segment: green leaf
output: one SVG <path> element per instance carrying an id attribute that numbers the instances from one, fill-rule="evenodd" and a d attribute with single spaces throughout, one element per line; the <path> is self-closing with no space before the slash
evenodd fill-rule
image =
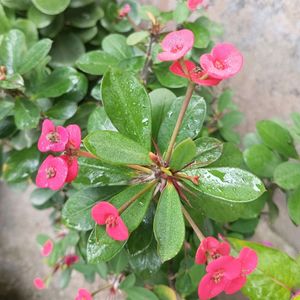
<path id="1" fill-rule="evenodd" d="M 8 75 L 5 80 L 1 80 L 0 83 L 0 88 L 6 90 L 17 90 L 24 91 L 24 81 L 21 75 L 16 73 L 17 74 Z"/>
<path id="2" fill-rule="evenodd" d="M 146 165 L 151 164 L 148 151 L 140 145 L 128 138 L 117 132 L 109 131 L 96 131 L 89 134 L 84 140 L 84 144 L 88 151 L 95 155 L 102 160 L 109 163 L 118 164 L 135 164 Z"/>
<path id="3" fill-rule="evenodd" d="M 87 248 L 87 255 L 89 263 L 97 263 L 110 260 L 122 249 L 126 242 L 127 241 L 122 242 L 111 239 L 106 233 L 104 226 L 95 226 L 89 238 Z M 153 188 L 141 196 L 122 213 L 121 216 L 128 229 L 130 233 L 138 227 L 142 220 L 147 210 L 152 197 Z M 138 193 L 142 191 L 146 187 L 145 183 L 144 185 L 138 185 L 132 186 L 123 191 L 111 199 L 110 203 L 112 203 L 115 207 L 119 208 Z"/>
<path id="4" fill-rule="evenodd" d="M 258 265 L 254 272 L 247 277 L 247 282 L 242 291 L 250 300 L 272 299 L 289 300 L 291 295 L 291 289 L 300 286 L 300 267 L 298 263 L 286 254 L 276 249 L 270 247 L 266 247 L 260 244 L 229 238 L 231 244 L 235 251 L 239 251 L 244 247 L 248 247 L 254 250 L 258 256 Z"/>
<path id="5" fill-rule="evenodd" d="M 120 289 L 124 289 L 128 288 L 133 287 L 136 281 L 136 277 L 134 273 L 133 273 L 129 275 L 120 283 L 120 286 L 119 284 Z"/>
<path id="6" fill-rule="evenodd" d="M 35 206 L 41 206 L 47 203 L 52 197 L 57 192 L 49 189 L 43 189 L 37 188 L 31 193 L 30 197 L 31 203 Z"/>
<path id="7" fill-rule="evenodd" d="M 14 134 L 16 130 L 15 121 L 14 123 L 14 118 L 11 116 L 5 118 L 0 121 L 0 138 L 5 138 Z"/>
<path id="8" fill-rule="evenodd" d="M 251 172 L 252 172 L 257 175 L 263 177 L 267 177 L 271 178 L 277 165 L 281 163 L 281 160 L 279 156 L 264 145 L 260 144 L 256 144 L 258 145 L 254 145 L 248 149 L 245 150 L 243 155 L 246 163 Z"/>
<path id="9" fill-rule="evenodd" d="M 76 113 L 77 109 L 77 104 L 69 100 L 62 100 L 60 101 L 59 101 L 45 113 L 48 117 L 59 120 L 65 120 L 70 118 Z"/>
<path id="10" fill-rule="evenodd" d="M 162 260 L 164 262 L 173 258 L 180 250 L 183 244 L 185 236 L 185 227 L 183 215 L 181 209 L 181 204 L 180 199 L 176 190 L 172 184 L 168 184 L 162 193 L 159 200 L 155 214 L 153 228 L 154 232 L 158 245 L 158 253 Z"/>
<path id="11" fill-rule="evenodd" d="M 36 128 L 38 124 L 40 117 L 40 113 L 38 108 L 32 101 L 25 99 L 17 99 L 15 105 L 15 121 L 17 128 L 21 129 L 25 129 Z"/>
<path id="12" fill-rule="evenodd" d="M 33 147 L 19 151 L 14 151 L 11 153 L 3 166 L 3 176 L 4 180 L 10 183 L 18 182 L 22 180 L 26 179 L 34 172 L 38 169 L 39 163 L 40 154 L 35 145 Z"/>
<path id="13" fill-rule="evenodd" d="M 135 299 L 144 300 L 159 300 L 155 294 L 149 290 L 145 288 L 141 287 L 131 287 L 133 288 L 125 289 L 127 295 L 127 299 L 130 300 L 137 300 Z"/>
<path id="14" fill-rule="evenodd" d="M 79 191 L 73 194 L 68 200 L 64 206 L 62 212 L 62 217 L 65 224 L 69 227 L 76 230 L 81 231 L 87 231 L 92 229 L 95 223 L 91 217 L 91 209 L 99 200 L 104 201 L 108 200 L 122 189 L 118 187 L 111 188 L 106 187 L 104 188 L 90 188 Z"/>
<path id="15" fill-rule="evenodd" d="M 284 162 L 277 166 L 274 172 L 274 179 L 275 183 L 279 185 L 282 188 L 288 190 L 294 189 L 300 186 L 300 163 L 294 162 Z"/>
<path id="16" fill-rule="evenodd" d="M 144 57 L 146 56 L 134 56 L 134 57 L 123 60 L 119 62 L 118 67 L 120 69 L 125 70 L 134 74 L 139 75 L 145 63 L 146 58 Z"/>
<path id="17" fill-rule="evenodd" d="M 230 224 L 230 230 L 238 233 L 245 234 L 249 234 L 254 233 L 259 221 L 259 218 L 255 218 L 251 219 L 240 219 Z"/>
<path id="18" fill-rule="evenodd" d="M 103 106 L 100 106 L 96 108 L 90 116 L 88 122 L 88 132 L 92 132 L 98 130 L 109 130 L 113 131 L 117 130 L 115 128 L 108 117 L 105 111 Z"/>
<path id="19" fill-rule="evenodd" d="M 170 163 L 170 168 L 173 170 L 179 170 L 192 161 L 196 154 L 196 145 L 192 139 L 188 138 L 179 143 L 178 144 L 175 148 L 172 155 Z"/>
<path id="20" fill-rule="evenodd" d="M 201 24 L 194 22 L 196 23 L 189 23 L 184 25 L 185 28 L 191 30 L 194 34 L 195 39 L 194 46 L 196 48 L 207 48 L 210 42 L 210 34 L 208 30 L 203 26 Z"/>
<path id="21" fill-rule="evenodd" d="M 31 47 L 24 57 L 22 61 L 22 62 L 18 68 L 18 71 L 21 75 L 26 73 L 30 71 L 42 63 L 44 59 L 48 54 L 51 48 L 52 42 L 50 39 L 43 39 Z"/>
<path id="22" fill-rule="evenodd" d="M 126 41 L 129 46 L 133 46 L 143 41 L 150 35 L 148 31 L 138 31 L 133 33 L 128 36 Z"/>
<path id="23" fill-rule="evenodd" d="M 78 175 L 72 184 L 76 189 L 81 189 L 89 187 L 107 186 L 124 185 L 128 185 L 132 179 L 137 175 L 132 169 L 120 166 L 114 166 L 110 164 L 106 164 L 99 160 L 94 160 L 96 159 L 81 157 L 83 158 L 79 158 L 79 166 L 80 166 Z"/>
<path id="24" fill-rule="evenodd" d="M 110 34 L 103 39 L 102 43 L 102 47 L 104 51 L 110 54 L 115 57 L 118 61 L 132 57 L 133 53 L 132 48 L 128 46 L 126 42 L 126 38 L 122 35 L 118 34 Z"/>
<path id="25" fill-rule="evenodd" d="M 189 137 L 194 138 L 200 133 L 204 120 L 206 116 L 206 104 L 203 98 L 199 96 L 192 96 L 191 100 L 186 112 L 178 135 L 176 141 L 177 143 Z M 163 121 L 160 127 L 158 135 L 158 146 L 163 153 L 166 150 L 172 135 L 173 130 L 175 126 L 182 104 L 184 100 L 184 97 L 178 97 L 172 104 Z"/>
<path id="26" fill-rule="evenodd" d="M 149 97 L 141 83 L 132 74 L 117 70 L 110 70 L 104 77 L 102 81 L 102 94 L 105 111 L 118 131 L 144 146 L 145 148 L 150 150 L 151 142 L 151 110 Z"/>
<path id="27" fill-rule="evenodd" d="M 18 67 L 23 59 L 24 55 L 26 51 L 26 44 L 25 37 L 24 33 L 19 30 L 11 30 L 6 34 L 5 34 L 1 43 L 0 52 L 0 65 L 2 65 L 6 66 L 7 72 L 8 75 L 12 74 L 16 72 Z"/>
<path id="28" fill-rule="evenodd" d="M 184 2 L 180 3 L 178 3 L 175 10 L 173 12 L 173 19 L 176 20 L 177 23 L 183 23 L 189 16 L 190 12 L 188 8 L 186 3 Z"/>
<path id="29" fill-rule="evenodd" d="M 167 114 L 173 101 L 175 101 L 176 97 L 174 93 L 169 90 L 165 88 L 159 88 L 149 93 L 150 101 L 151 101 L 152 121 L 152 135 L 155 140 L 156 140 L 159 130 L 160 127 L 163 120 Z"/>
<path id="30" fill-rule="evenodd" d="M 95 50 L 95 51 L 88 52 L 84 54 L 77 60 L 76 65 L 80 70 L 89 74 L 96 75 L 103 75 L 109 68 L 110 67 L 116 66 L 118 64 L 118 60 L 112 55 L 103 51 L 99 50 Z"/>
<path id="31" fill-rule="evenodd" d="M 10 115 L 14 108 L 14 102 L 3 100 L 1 100 L 0 105 L 0 120 L 1 120 L 7 116 Z"/>
<path id="32" fill-rule="evenodd" d="M 31 46 L 37 42 L 38 40 L 38 31 L 34 23 L 31 21 L 27 19 L 18 18 L 14 23 L 14 28 L 19 30 L 22 31 L 25 36 L 27 44 L 27 46 Z"/>
<path id="33" fill-rule="evenodd" d="M 233 94 L 232 90 L 228 89 L 224 90 L 220 96 L 219 95 L 217 106 L 218 104 L 218 111 L 221 112 L 225 111 L 227 109 L 236 110 L 237 108 L 237 107 L 233 102 L 232 100 Z"/>
<path id="34" fill-rule="evenodd" d="M 199 176 L 199 185 L 195 185 L 191 183 L 192 187 L 202 194 L 202 197 L 207 199 L 214 198 L 225 201 L 232 202 L 249 202 L 255 200 L 265 192 L 265 187 L 259 178 L 248 172 L 237 168 L 213 168 L 186 170 L 185 173 L 190 176 Z"/>
<path id="35" fill-rule="evenodd" d="M 37 28 L 43 28 L 49 26 L 52 22 L 54 18 L 54 16 L 48 15 L 43 13 L 37 9 L 36 10 L 35 6 L 31 6 L 27 13 L 27 15 L 28 19 L 34 23 Z"/>
<path id="36" fill-rule="evenodd" d="M 157 296 L 159 299 L 160 300 L 176 300 L 177 298 L 175 291 L 169 287 L 165 285 L 159 284 L 161 285 L 156 285 L 153 287 L 153 291 Z"/>
<path id="37" fill-rule="evenodd" d="M 289 215 L 292 220 L 296 225 L 300 225 L 300 187 L 299 187 L 288 196 L 288 209 Z"/>
<path id="38" fill-rule="evenodd" d="M 56 15 L 64 11 L 68 6 L 70 4 L 71 0 L 50 0 L 52 1 L 46 0 L 32 0 L 32 2 L 36 7 L 37 9 L 46 14 L 51 15 Z"/>
<path id="39" fill-rule="evenodd" d="M 223 149 L 223 143 L 217 139 L 209 137 L 203 137 L 199 138 L 194 141 L 196 146 L 196 154 L 194 158 L 194 162 L 192 166 L 190 167 L 195 168 L 197 168 L 209 165 L 217 160 L 221 157 Z"/>
<path id="40" fill-rule="evenodd" d="M 7 17 L 2 5 L 0 3 L 0 34 L 2 34 L 6 32 L 10 29 L 10 22 L 8 18 Z"/>
<path id="41" fill-rule="evenodd" d="M 258 132 L 265 145 L 272 149 L 277 151 L 286 157 L 298 158 L 298 155 L 293 143 L 293 138 L 287 130 L 276 123 L 268 120 L 264 120 L 257 123 L 256 126 Z"/>

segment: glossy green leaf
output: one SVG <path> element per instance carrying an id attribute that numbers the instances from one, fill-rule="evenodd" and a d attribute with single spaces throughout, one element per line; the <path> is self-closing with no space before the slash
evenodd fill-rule
<path id="1" fill-rule="evenodd" d="M 106 233 L 104 226 L 95 226 L 89 238 L 87 248 L 87 255 L 89 263 L 96 263 L 106 261 L 108 261 L 112 258 L 122 249 L 126 242 L 117 241 L 110 238 Z M 122 213 L 121 216 L 130 233 L 138 227 L 142 220 L 147 210 L 152 197 L 153 188 L 141 196 Z M 135 185 L 137 186 L 132 186 L 123 191 L 111 199 L 110 201 L 115 207 L 119 208 L 125 203 L 146 187 L 146 185 Z"/>
<path id="2" fill-rule="evenodd" d="M 296 225 L 300 225 L 300 187 L 299 187 L 288 196 L 288 211 L 289 215 L 292 220 Z"/>
<path id="3" fill-rule="evenodd" d="M 181 209 L 181 204 L 179 196 L 176 190 L 172 184 L 168 184 L 162 193 L 159 200 L 155 214 L 153 228 L 154 232 L 158 245 L 158 253 L 162 260 L 164 262 L 173 258 L 180 250 L 183 244 L 185 236 L 185 227 L 183 215 Z"/>
<path id="4" fill-rule="evenodd" d="M 1 3 L 5 6 L 9 8 L 20 10 L 27 10 L 30 5 L 30 0 L 1 0 Z"/>
<path id="5" fill-rule="evenodd" d="M 67 8 L 71 1 L 72 0 L 50 0 L 52 1 L 46 0 L 32 0 L 33 4 L 35 5 L 37 9 L 46 14 L 51 15 L 56 15 L 62 12 Z"/>
<path id="6" fill-rule="evenodd" d="M 130 300 L 137 300 L 135 299 L 144 300 L 159 300 L 155 294 L 151 291 L 148 289 L 141 287 L 131 287 L 133 288 L 125 289 L 127 295 L 127 299 Z"/>
<path id="7" fill-rule="evenodd" d="M 276 184 L 277 184 L 284 189 L 288 190 L 297 188 L 300 184 L 300 163 L 294 162 L 285 162 L 277 166 L 274 172 L 274 180 Z"/>
<path id="8" fill-rule="evenodd" d="M 110 67 L 115 66 L 118 64 L 118 60 L 112 55 L 103 51 L 99 50 L 95 50 L 95 51 L 88 52 L 83 55 L 77 60 L 76 65 L 80 70 L 89 74 L 96 75 L 103 75 L 109 68 Z"/>
<path id="9" fill-rule="evenodd" d="M 0 138 L 5 138 L 9 136 L 10 136 L 15 133 L 16 129 L 15 123 L 14 120 L 15 119 L 11 116 L 9 116 L 1 120 L 0 121 Z"/>
<path id="10" fill-rule="evenodd" d="M 38 28 L 42 28 L 46 27 L 50 25 L 54 18 L 54 16 L 48 15 L 43 13 L 34 6 L 31 6 L 27 13 L 27 15 L 28 19 L 32 21 L 35 25 Z"/>
<path id="11" fill-rule="evenodd" d="M 223 149 L 223 143 L 217 139 L 209 137 L 202 137 L 200 138 L 199 138 L 194 141 L 196 146 L 196 153 L 194 158 L 194 162 L 192 166 L 196 168 L 205 166 L 209 165 L 217 160 L 221 157 Z"/>
<path id="12" fill-rule="evenodd" d="M 210 34 L 208 30 L 203 26 L 201 24 L 195 23 L 189 23 L 184 25 L 185 28 L 191 30 L 194 34 L 195 41 L 194 43 L 194 47 L 197 48 L 207 48 L 210 42 Z"/>
<path id="13" fill-rule="evenodd" d="M 60 101 L 59 101 L 45 113 L 48 117 L 59 120 L 65 120 L 71 118 L 76 112 L 77 108 L 77 104 L 69 100 L 62 100 Z"/>
<path id="14" fill-rule="evenodd" d="M 64 15 L 60 14 L 58 15 L 56 15 L 54 19 L 49 26 L 40 29 L 40 31 L 43 35 L 48 37 L 51 38 L 55 38 L 59 33 L 62 29 L 64 25 Z"/>
<path id="15" fill-rule="evenodd" d="M 109 130 L 113 131 L 117 130 L 115 128 L 108 117 L 105 111 L 103 106 L 100 106 L 96 108 L 90 116 L 88 122 L 88 132 L 92 132 L 98 130 Z"/>
<path id="16" fill-rule="evenodd" d="M 117 60 L 121 60 L 126 59 L 132 57 L 133 53 L 132 48 L 126 44 L 126 39 L 123 35 L 117 34 L 110 34 L 103 39 L 102 43 L 102 47 L 104 51 L 110 54 L 116 58 Z"/>
<path id="17" fill-rule="evenodd" d="M 121 69 L 125 70 L 134 74 L 139 75 L 145 63 L 146 58 L 144 57 L 146 56 L 136 56 L 120 61 L 118 64 L 118 68 Z"/>
<path id="18" fill-rule="evenodd" d="M 254 250 L 258 256 L 258 265 L 255 271 L 247 277 L 247 282 L 242 291 L 250 300 L 272 299 L 289 300 L 290 298 L 292 288 L 299 287 L 300 283 L 300 267 L 298 263 L 286 254 L 274 248 L 264 246 L 260 244 L 229 238 L 230 243 L 235 251 L 239 251 L 244 247 L 248 247 Z"/>
<path id="19" fill-rule="evenodd" d="M 84 140 L 84 145 L 91 153 L 95 155 L 103 161 L 115 164 L 134 164 L 147 165 L 151 163 L 149 156 L 149 152 L 139 144 L 117 132 L 111 131 L 96 131 L 89 134 Z"/>
<path id="20" fill-rule="evenodd" d="M 1 120 L 7 116 L 13 111 L 14 107 L 14 102 L 3 100 L 1 100 L 0 103 L 0 120 Z"/>
<path id="21" fill-rule="evenodd" d="M 79 189 L 90 187 L 106 186 L 117 185 L 128 185 L 132 179 L 136 176 L 136 173 L 131 169 L 125 167 L 117 166 L 113 166 L 109 164 L 103 163 L 102 161 L 89 158 L 80 157 L 79 160 L 79 166 L 80 166 L 78 175 L 72 183 L 75 188 Z"/>
<path id="22" fill-rule="evenodd" d="M 173 170 L 179 170 L 181 169 L 189 163 L 191 163 L 196 154 L 196 145 L 192 139 L 188 138 L 179 143 L 178 144 L 175 148 L 172 155 L 170 163 L 170 168 Z"/>
<path id="23" fill-rule="evenodd" d="M 5 80 L 1 80 L 0 83 L 0 88 L 6 90 L 17 90 L 24 91 L 24 81 L 21 75 L 17 73 L 16 74 L 8 75 L 7 75 Z"/>
<path id="24" fill-rule="evenodd" d="M 143 41 L 150 35 L 148 31 L 138 31 L 133 33 L 128 36 L 126 41 L 129 46 L 133 46 Z"/>
<path id="25" fill-rule="evenodd" d="M 38 31 L 34 23 L 28 19 L 24 19 L 20 18 L 14 22 L 14 28 L 19 30 L 22 31 L 25 36 L 27 45 L 29 47 L 38 42 Z"/>
<path id="26" fill-rule="evenodd" d="M 156 294 L 159 299 L 160 300 L 177 300 L 177 297 L 175 291 L 169 287 L 165 285 L 155 285 L 153 288 L 153 292 Z"/>
<path id="27" fill-rule="evenodd" d="M 102 94 L 105 111 L 118 131 L 144 146 L 145 148 L 150 150 L 151 140 L 151 110 L 149 97 L 141 83 L 132 74 L 117 70 L 110 70 L 104 77 L 102 81 Z"/>
<path id="28" fill-rule="evenodd" d="M 45 189 L 37 188 L 31 193 L 30 198 L 31 203 L 35 206 L 40 206 L 46 204 L 52 197 L 57 192 L 49 189 Z"/>
<path id="29" fill-rule="evenodd" d="M 114 195 L 122 190 L 120 187 L 116 187 L 112 188 L 104 187 L 106 188 L 90 188 L 78 191 L 71 196 L 66 203 L 63 208 L 62 213 L 62 217 L 65 224 L 69 227 L 76 230 L 81 231 L 87 231 L 92 229 L 95 223 L 92 219 L 91 214 L 91 210 L 94 205 L 99 201 L 107 201 Z"/>
<path id="30" fill-rule="evenodd" d="M 293 138 L 287 130 L 276 123 L 272 121 L 268 120 L 264 120 L 257 123 L 256 127 L 259 134 L 265 145 L 272 149 L 277 151 L 286 157 L 298 158 L 298 155 L 293 143 Z"/>
<path id="31" fill-rule="evenodd" d="M 200 133 L 204 120 L 206 116 L 206 104 L 203 98 L 198 96 L 193 96 L 188 107 L 186 112 L 178 135 L 176 141 L 177 143 L 189 137 L 194 138 Z M 179 97 L 173 102 L 162 123 L 158 135 L 158 144 L 161 151 L 164 152 L 167 148 L 169 142 L 179 114 L 182 104 L 184 100 L 184 97 Z"/>
<path id="32" fill-rule="evenodd" d="M 40 113 L 38 107 L 32 101 L 25 99 L 17 99 L 15 105 L 15 121 L 17 128 L 22 129 L 28 129 L 37 127 L 38 123 L 40 119 Z"/>
<path id="33" fill-rule="evenodd" d="M 152 121 L 152 134 L 155 140 L 156 140 L 158 133 L 160 127 L 162 122 L 166 115 L 169 110 L 172 103 L 176 99 L 176 95 L 172 92 L 169 90 L 165 88 L 159 88 L 149 93 L 150 101 L 151 101 Z"/>
<path id="34" fill-rule="evenodd" d="M 42 62 L 48 54 L 51 48 L 52 42 L 51 40 L 47 39 L 43 39 L 31 47 L 24 57 L 23 61 L 22 62 L 18 68 L 18 71 L 21 75 L 26 73 L 30 71 L 40 64 L 42 63 Z"/>

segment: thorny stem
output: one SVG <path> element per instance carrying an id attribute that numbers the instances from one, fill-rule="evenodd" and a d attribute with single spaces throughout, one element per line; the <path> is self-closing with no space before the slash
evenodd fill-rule
<path id="1" fill-rule="evenodd" d="M 135 23 L 129 15 L 126 16 L 128 21 L 131 25 L 135 32 L 137 32 L 141 30 Z"/>
<path id="2" fill-rule="evenodd" d="M 79 150 L 77 153 L 78 156 L 90 158 L 98 159 L 98 157 L 88 152 Z"/>
<path id="3" fill-rule="evenodd" d="M 96 295 L 98 293 L 108 288 L 110 288 L 114 285 L 110 284 L 108 284 L 91 293 L 92 297 Z"/>
<path id="4" fill-rule="evenodd" d="M 150 40 L 147 51 L 146 55 L 146 59 L 141 73 L 141 78 L 144 84 L 148 83 L 147 82 L 147 79 L 150 65 L 152 61 L 151 54 L 153 44 L 155 40 L 155 37 L 152 35 L 151 34 Z"/>
<path id="5" fill-rule="evenodd" d="M 127 165 L 128 167 L 136 170 L 141 171 L 148 174 L 152 174 L 153 173 L 151 169 L 138 165 L 133 165 L 129 164 L 131 165 Z"/>
<path id="6" fill-rule="evenodd" d="M 175 127 L 173 131 L 171 139 L 167 150 L 166 157 L 166 161 L 167 165 L 169 164 L 175 142 L 179 131 L 182 124 L 182 122 L 188 106 L 192 97 L 195 86 L 196 85 L 192 82 L 190 82 L 187 89 L 184 101 L 181 108 Z"/>
<path id="7" fill-rule="evenodd" d="M 204 240 L 205 238 L 205 237 L 201 231 L 192 219 L 190 215 L 186 209 L 185 209 L 183 205 L 182 206 L 182 211 L 185 217 L 191 226 L 197 236 L 200 241 Z"/>
<path id="8" fill-rule="evenodd" d="M 151 182 L 146 186 L 146 187 L 134 196 L 120 207 L 118 211 L 119 211 L 119 214 L 121 214 L 133 203 L 141 196 L 154 186 L 157 182 L 156 180 Z"/>

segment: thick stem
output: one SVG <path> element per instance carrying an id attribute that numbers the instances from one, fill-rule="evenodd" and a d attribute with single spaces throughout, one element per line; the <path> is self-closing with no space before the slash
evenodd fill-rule
<path id="1" fill-rule="evenodd" d="M 126 16 L 128 21 L 131 25 L 135 32 L 137 32 L 141 30 L 135 23 L 129 15 Z"/>
<path id="2" fill-rule="evenodd" d="M 191 226 L 197 236 L 200 241 L 204 240 L 205 238 L 205 237 L 201 231 L 192 219 L 190 215 L 186 209 L 185 209 L 183 205 L 182 206 L 182 211 L 185 217 Z"/>
<path id="3" fill-rule="evenodd" d="M 107 284 L 109 285 L 106 285 L 91 293 L 92 297 L 96 295 L 98 293 L 105 290 L 105 289 L 113 287 L 112 286 L 112 284 Z"/>
<path id="4" fill-rule="evenodd" d="M 119 214 L 121 214 L 133 203 L 141 196 L 145 193 L 155 185 L 157 181 L 152 181 L 142 190 L 125 203 L 119 208 Z"/>
<path id="5" fill-rule="evenodd" d="M 138 165 L 127 165 L 129 168 L 143 172 L 143 173 L 152 174 L 153 172 L 152 170 L 146 167 L 145 167 Z"/>
<path id="6" fill-rule="evenodd" d="M 172 154 L 174 145 L 183 120 L 185 114 L 188 106 L 192 97 L 195 86 L 196 85 L 192 82 L 190 82 L 187 89 L 184 101 L 181 108 L 175 127 L 168 147 L 165 159 L 168 166 Z"/>
<path id="7" fill-rule="evenodd" d="M 98 157 L 88 152 L 79 150 L 77 153 L 78 156 L 90 158 L 98 159 Z"/>
<path id="8" fill-rule="evenodd" d="M 141 78 L 144 84 L 148 83 L 147 82 L 148 75 L 149 71 L 149 67 L 150 67 L 152 61 L 151 54 L 153 44 L 155 40 L 155 37 L 152 35 L 151 34 L 150 40 L 147 51 L 146 55 L 146 59 L 141 73 Z"/>

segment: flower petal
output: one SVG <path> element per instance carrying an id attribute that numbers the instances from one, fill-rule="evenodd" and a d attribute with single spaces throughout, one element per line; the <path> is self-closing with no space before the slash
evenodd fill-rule
<path id="1" fill-rule="evenodd" d="M 65 182 L 71 182 L 77 177 L 79 169 L 78 160 L 78 158 L 76 157 L 71 157 L 67 155 L 66 155 L 59 156 L 65 160 L 68 166 L 68 174 L 66 179 Z"/>
<path id="2" fill-rule="evenodd" d="M 46 257 L 50 255 L 52 252 L 53 248 L 53 244 L 52 239 L 51 241 L 50 239 L 46 241 L 42 247 L 42 251 L 41 252 L 42 256 Z"/>
<path id="3" fill-rule="evenodd" d="M 228 294 L 233 294 L 240 290 L 245 284 L 247 280 L 246 277 L 242 276 L 239 277 L 229 282 L 225 288 L 225 293 Z"/>
<path id="4" fill-rule="evenodd" d="M 81 288 L 78 291 L 78 292 L 76 296 L 75 300 L 92 300 L 92 296 L 90 292 L 87 289 Z"/>
<path id="5" fill-rule="evenodd" d="M 41 278 L 37 277 L 38 278 L 35 278 L 33 282 L 36 289 L 41 290 L 41 289 L 45 289 L 46 287 L 46 286 L 44 282 Z"/>
<path id="6" fill-rule="evenodd" d="M 69 142 L 68 145 L 72 147 L 74 149 L 79 149 L 81 144 L 81 130 L 79 126 L 74 124 L 67 126 L 66 129 L 68 133 L 68 137 Z"/>
<path id="7" fill-rule="evenodd" d="M 257 266 L 258 262 L 258 257 L 255 251 L 247 247 L 244 247 L 241 251 L 239 255 L 238 259 L 241 263 L 242 264 L 242 268 L 243 274 L 248 274 L 252 273 Z"/>
<path id="8" fill-rule="evenodd" d="M 127 227 L 121 218 L 122 217 L 118 217 L 116 221 L 117 224 L 114 226 L 107 226 L 106 229 L 108 235 L 115 240 L 122 241 L 127 240 L 129 236 L 128 229 Z"/>
<path id="9" fill-rule="evenodd" d="M 93 219 L 97 224 L 102 225 L 106 224 L 106 219 L 110 216 L 118 217 L 119 215 L 117 208 L 116 208 L 111 204 L 108 202 L 104 201 L 97 204 L 93 207 L 91 211 L 91 215 Z"/>

